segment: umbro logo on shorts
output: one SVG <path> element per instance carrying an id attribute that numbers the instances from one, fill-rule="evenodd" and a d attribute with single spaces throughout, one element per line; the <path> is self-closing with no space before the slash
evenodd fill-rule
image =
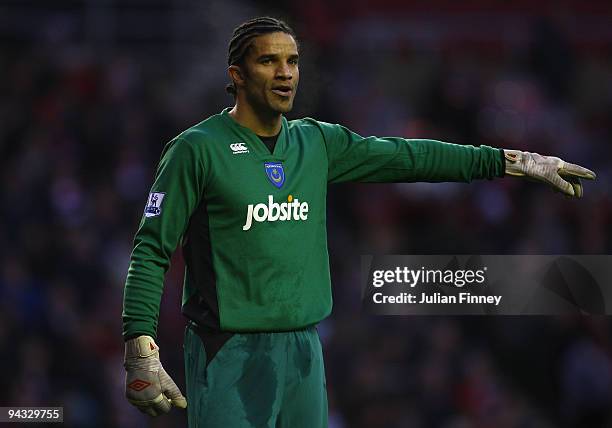
<path id="1" fill-rule="evenodd" d="M 238 143 L 234 143 L 230 144 L 230 148 L 234 154 L 250 153 L 244 142 L 236 142 Z"/>

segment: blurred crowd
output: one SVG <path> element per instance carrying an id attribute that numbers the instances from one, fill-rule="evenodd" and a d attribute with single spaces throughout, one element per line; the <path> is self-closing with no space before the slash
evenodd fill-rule
<path id="1" fill-rule="evenodd" d="M 468 184 L 346 184 L 329 187 L 328 224 L 335 313 L 318 327 L 324 346 L 332 428 L 399 427 L 483 428 L 488 427 L 612 427 L 612 325 L 606 317 L 589 317 L 576 313 L 561 317 L 376 317 L 361 313 L 360 254 L 604 254 L 612 252 L 610 177 L 612 170 L 612 7 L 599 2 L 500 2 L 493 8 L 486 2 L 422 2 L 378 1 L 375 9 L 365 1 L 297 2 L 279 7 L 272 2 L 122 1 L 0 2 L 0 358 L 0 406 L 32 405 L 63 406 L 69 427 L 187 426 L 181 411 L 150 421 L 124 400 L 123 342 L 121 336 L 121 303 L 132 241 L 163 145 L 182 130 L 233 103 L 225 91 L 226 47 L 233 28 L 245 19 L 265 13 L 286 19 L 297 31 L 301 44 L 301 81 L 294 112 L 288 118 L 307 116 L 344 125 L 363 135 L 421 137 L 459 143 L 521 149 L 554 155 L 597 171 L 598 181 L 586 184 L 582 201 L 569 200 L 539 184 L 509 178 Z M 158 336 L 163 364 L 184 390 L 180 304 L 182 261 L 179 249 L 167 276 Z"/>

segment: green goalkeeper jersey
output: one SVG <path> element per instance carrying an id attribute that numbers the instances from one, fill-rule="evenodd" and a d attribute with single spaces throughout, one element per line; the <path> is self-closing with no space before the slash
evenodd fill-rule
<path id="1" fill-rule="evenodd" d="M 201 326 L 220 331 L 244 332 L 289 331 L 312 325 L 329 315 L 332 305 L 326 231 L 326 197 L 328 184 L 348 181 L 363 182 L 468 181 L 503 175 L 503 157 L 498 149 L 451 144 L 433 140 L 393 138 L 362 137 L 344 127 L 307 118 L 288 122 L 283 116 L 281 130 L 272 153 L 254 132 L 236 123 L 226 109 L 185 131 L 168 143 L 163 152 L 135 240 L 125 287 L 123 319 L 125 337 L 146 334 L 155 337 L 164 277 L 171 256 L 180 241 L 186 263 L 182 307 L 184 315 Z"/>

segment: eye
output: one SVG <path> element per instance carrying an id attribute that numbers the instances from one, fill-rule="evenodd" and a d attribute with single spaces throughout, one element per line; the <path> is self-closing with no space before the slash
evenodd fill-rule
<path id="1" fill-rule="evenodd" d="M 294 59 L 290 59 L 288 62 L 291 64 L 296 65 L 298 64 L 298 59 L 296 58 L 292 58 Z"/>
<path id="2" fill-rule="evenodd" d="M 261 64 L 267 65 L 272 63 L 272 59 L 270 58 L 265 58 L 261 60 Z"/>

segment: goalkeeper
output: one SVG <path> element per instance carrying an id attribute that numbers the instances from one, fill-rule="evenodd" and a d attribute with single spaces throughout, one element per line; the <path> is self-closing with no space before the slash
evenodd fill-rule
<path id="1" fill-rule="evenodd" d="M 557 158 L 520 151 L 458 145 L 423 139 L 362 137 L 344 127 L 307 118 L 288 122 L 283 115 L 291 110 L 299 81 L 299 53 L 294 32 L 284 22 L 268 17 L 250 20 L 237 27 L 229 44 L 228 72 L 232 82 L 227 88 L 236 104 L 181 133 L 165 146 L 135 240 L 125 287 L 123 315 L 127 399 L 152 417 L 169 411 L 172 406 L 187 408 L 189 426 L 215 428 L 250 427 L 327 427 L 327 401 L 322 351 L 315 325 L 330 314 L 332 305 L 326 234 L 326 185 L 341 182 L 461 182 L 513 175 L 540 180 L 571 197 L 582 197 L 581 178 L 594 179 L 595 173 Z M 188 322 L 184 339 L 187 400 L 162 367 L 155 338 L 164 277 L 172 253 L 180 242 L 186 262 L 182 311 Z"/>

